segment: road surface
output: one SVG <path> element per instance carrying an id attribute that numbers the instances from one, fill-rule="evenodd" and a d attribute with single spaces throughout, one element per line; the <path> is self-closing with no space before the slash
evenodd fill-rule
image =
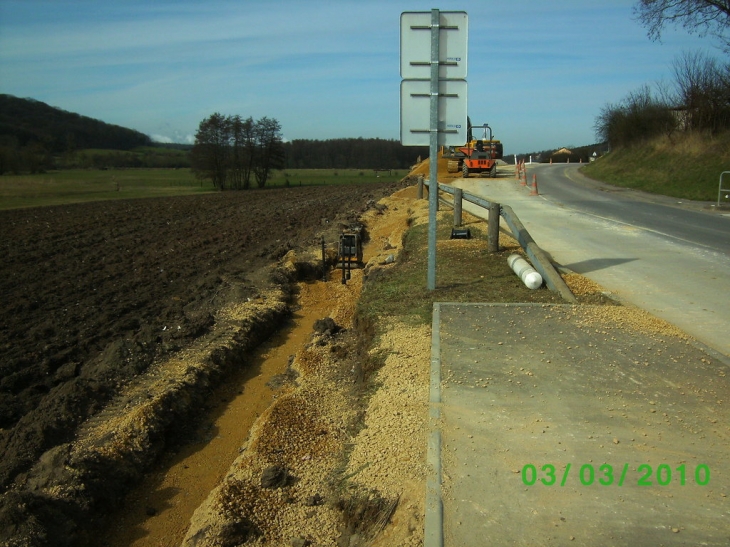
<path id="1" fill-rule="evenodd" d="M 555 204 L 586 213 L 628 224 L 682 241 L 730 255 L 730 210 L 726 216 L 715 213 L 704 204 L 673 198 L 648 194 L 598 183 L 581 175 L 578 165 L 536 166 L 530 170 L 538 176 L 540 192 L 544 198 Z"/>
<path id="2" fill-rule="evenodd" d="M 454 180 L 454 185 L 490 200 L 511 206 L 537 243 L 560 264 L 597 282 L 619 300 L 633 304 L 677 326 L 701 342 L 725 355 L 730 357 L 730 217 L 718 213 L 704 212 L 699 204 L 608 187 L 594 182 L 579 174 L 577 165 L 528 165 L 528 182 L 532 183 L 532 176 L 537 175 L 540 196 L 533 196 L 513 178 L 507 178 L 508 170 L 498 179 L 469 178 Z"/>

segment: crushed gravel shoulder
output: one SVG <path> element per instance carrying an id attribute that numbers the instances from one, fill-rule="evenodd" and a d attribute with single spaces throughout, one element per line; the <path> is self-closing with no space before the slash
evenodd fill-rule
<path id="1" fill-rule="evenodd" d="M 215 489 L 195 514 L 183 546 L 196 547 L 242 543 L 249 545 L 364 545 L 379 535 L 381 544 L 416 545 L 422 544 L 423 487 L 425 459 L 424 445 L 429 359 L 428 328 L 413 329 L 393 324 L 366 355 L 358 354 L 358 335 L 353 331 L 354 310 L 365 273 L 393 266 L 384 259 L 399 252 L 408 223 L 412 198 L 396 196 L 379 201 L 381 206 L 362 217 L 370 238 L 365 250 L 366 267 L 355 271 L 346 285 L 337 281 L 311 283 L 301 286 L 300 305 L 306 306 L 311 298 L 332 302 L 329 315 L 339 328 L 337 332 L 314 333 L 311 342 L 294 356 L 292 367 L 298 374 L 296 381 L 282 389 L 273 405 L 257 421 L 242 452 L 219 487 Z M 379 360 L 382 355 L 387 356 L 369 383 L 378 387 L 371 397 L 362 391 L 366 373 L 362 363 Z M 261 479 L 274 467 L 290 478 L 269 489 Z M 409 345 L 408 353 L 397 349 Z"/>

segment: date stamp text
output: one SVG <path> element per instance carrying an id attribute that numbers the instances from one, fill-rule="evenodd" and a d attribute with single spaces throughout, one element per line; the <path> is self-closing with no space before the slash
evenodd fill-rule
<path id="1" fill-rule="evenodd" d="M 635 484 L 639 486 L 667 486 L 674 483 L 683 486 L 693 483 L 702 487 L 710 483 L 710 467 L 706 464 L 699 464 L 693 468 L 684 464 L 674 467 L 667 464 L 660 464 L 655 467 L 645 463 L 633 469 L 626 463 L 621 467 L 615 467 L 606 463 L 600 465 L 584 464 L 576 469 L 568 462 L 562 470 L 551 464 L 545 464 L 539 467 L 532 464 L 525 464 L 521 471 L 522 480 L 525 485 L 530 486 L 541 484 L 547 486 L 566 486 L 570 481 L 574 484 L 589 486 L 596 484 L 604 486 Z"/>

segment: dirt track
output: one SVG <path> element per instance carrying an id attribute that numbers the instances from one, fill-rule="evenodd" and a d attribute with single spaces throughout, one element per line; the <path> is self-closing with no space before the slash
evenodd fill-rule
<path id="1" fill-rule="evenodd" d="M 195 197 L 123 201 L 11 211 L 0 213 L 1 246 L 0 283 L 0 346 L 4 355 L 0 368 L 0 525 L 0 540 L 9 540 L 28 515 L 16 511 L 17 493 L 26 486 L 27 472 L 48 449 L 71 441 L 79 425 L 93 416 L 126 385 L 156 362 L 184 348 L 215 328 L 215 312 L 231 301 L 257 297 L 269 282 L 267 266 L 293 248 L 310 247 L 322 233 L 332 243 L 341 226 L 355 220 L 368 201 L 392 193 L 398 185 L 390 184 L 303 188 L 261 192 L 228 193 Z M 73 534 L 73 530 L 54 530 L 58 533 Z"/>

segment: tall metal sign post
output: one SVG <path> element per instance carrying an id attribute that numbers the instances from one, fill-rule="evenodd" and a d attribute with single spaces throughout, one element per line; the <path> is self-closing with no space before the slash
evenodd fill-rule
<path id="1" fill-rule="evenodd" d="M 429 146 L 429 216 L 427 290 L 434 290 L 436 286 L 436 220 L 438 208 L 438 147 L 459 145 L 466 143 L 467 121 L 467 63 L 468 21 L 466 12 L 441 12 L 436 8 L 429 12 L 402 12 L 401 17 L 401 64 L 401 143 L 405 146 Z"/>

